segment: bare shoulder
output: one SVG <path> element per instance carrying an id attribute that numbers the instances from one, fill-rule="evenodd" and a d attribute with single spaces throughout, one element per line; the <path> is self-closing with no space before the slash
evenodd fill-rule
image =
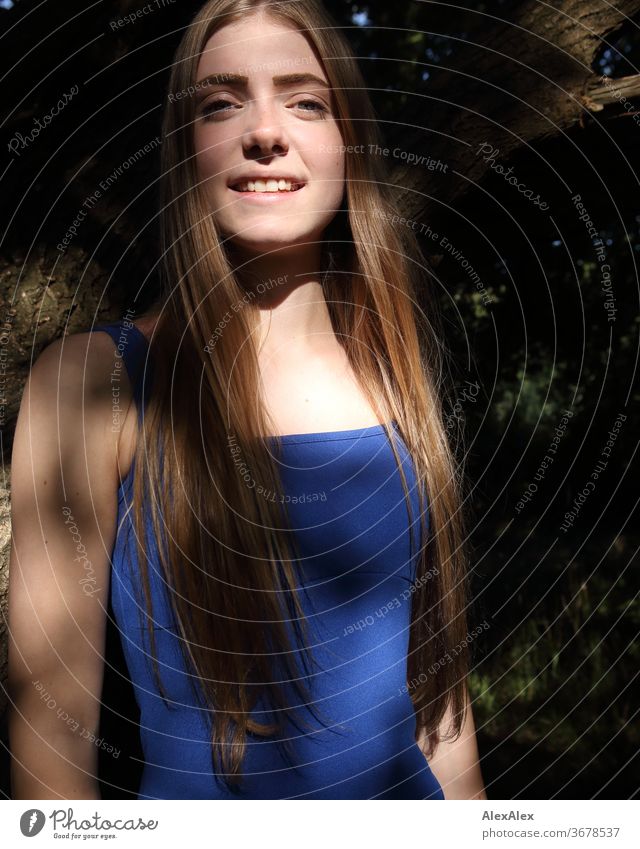
<path id="1" fill-rule="evenodd" d="M 32 367 L 25 389 L 30 408 L 37 415 L 39 411 L 49 410 L 51 401 L 55 400 L 58 420 L 76 430 L 76 420 L 89 426 L 100 420 L 102 411 L 107 408 L 110 395 L 110 374 L 113 369 L 115 350 L 113 342 L 107 334 L 99 332 L 84 332 L 58 338 L 43 349 Z"/>
<path id="2" fill-rule="evenodd" d="M 135 453 L 137 437 L 137 413 L 128 374 L 122 367 L 113 337 L 107 332 L 96 330 L 72 334 L 59 338 L 44 348 L 34 363 L 24 393 L 38 392 L 37 404 L 26 398 L 24 403 L 29 406 L 31 416 L 50 415 L 51 409 L 56 408 L 57 429 L 61 437 L 91 445 L 99 451 L 103 472 L 116 487 L 127 475 Z M 158 314 L 146 314 L 133 322 L 149 342 L 158 319 Z"/>
<path id="3" fill-rule="evenodd" d="M 78 445 L 83 444 L 86 452 L 91 445 L 94 451 L 93 464 L 101 467 L 102 473 L 116 489 L 129 470 L 136 446 L 137 420 L 132 388 L 126 370 L 122 368 L 113 338 L 104 331 L 87 331 L 61 337 L 48 345 L 40 354 L 31 371 L 25 392 L 38 394 L 37 404 L 28 399 L 31 415 L 50 414 L 55 403 L 57 426 L 60 437 Z M 146 335 L 152 328 L 147 319 L 138 328 Z"/>

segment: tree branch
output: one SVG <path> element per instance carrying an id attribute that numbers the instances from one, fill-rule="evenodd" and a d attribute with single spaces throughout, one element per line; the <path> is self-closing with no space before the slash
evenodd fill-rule
<path id="1" fill-rule="evenodd" d="M 528 145 L 565 132 L 605 103 L 616 100 L 614 88 L 610 88 L 591 69 L 598 50 L 610 35 L 640 11 L 640 0 L 623 0 L 614 5 L 594 0 L 567 0 L 558 8 L 533 0 L 517 7 L 512 21 L 478 13 L 476 25 L 467 33 L 466 41 L 460 42 L 451 67 L 437 69 L 422 98 L 413 97 L 391 133 L 391 141 L 403 148 L 439 158 L 449 166 L 439 174 L 403 164 L 394 170 L 395 183 L 406 188 L 401 195 L 403 214 L 416 218 L 430 217 L 437 210 L 428 195 L 449 206 L 469 189 L 469 182 L 480 182 L 489 169 L 476 153 L 484 141 L 499 149 L 499 162 L 503 162 Z M 626 96 L 638 91 L 638 77 L 629 77 L 621 90 Z M 452 179 L 452 170 L 461 173 L 466 179 Z"/>

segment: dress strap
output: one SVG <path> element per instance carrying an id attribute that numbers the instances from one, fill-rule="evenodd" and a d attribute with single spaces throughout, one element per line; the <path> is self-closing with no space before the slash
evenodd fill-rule
<path id="1" fill-rule="evenodd" d="M 123 361 L 131 384 L 133 394 L 138 411 L 138 419 L 142 418 L 144 408 L 149 395 L 152 371 L 150 359 L 147 355 L 149 346 L 146 338 L 136 325 L 129 321 L 122 321 L 101 324 L 93 327 L 92 331 L 102 330 L 111 336 L 116 346 L 116 356 Z M 118 364 L 113 374 L 117 374 Z"/>

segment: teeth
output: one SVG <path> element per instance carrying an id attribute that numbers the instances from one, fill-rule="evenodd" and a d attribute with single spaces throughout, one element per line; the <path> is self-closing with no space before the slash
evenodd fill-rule
<path id="1" fill-rule="evenodd" d="M 240 183 L 235 186 L 236 190 L 242 192 L 262 192 L 297 191 L 298 184 L 293 184 L 289 181 L 284 179 L 277 180 L 273 179 L 261 180 L 249 181 L 245 183 Z"/>

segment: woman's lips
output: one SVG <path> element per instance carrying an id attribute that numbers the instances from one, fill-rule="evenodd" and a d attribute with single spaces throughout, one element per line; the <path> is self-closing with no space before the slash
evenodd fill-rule
<path id="1" fill-rule="evenodd" d="M 286 199 L 298 194 L 305 188 L 306 184 L 304 184 L 297 189 L 288 191 L 239 191 L 228 187 L 239 199 L 256 200 L 260 202 L 276 202 L 280 200 Z"/>

